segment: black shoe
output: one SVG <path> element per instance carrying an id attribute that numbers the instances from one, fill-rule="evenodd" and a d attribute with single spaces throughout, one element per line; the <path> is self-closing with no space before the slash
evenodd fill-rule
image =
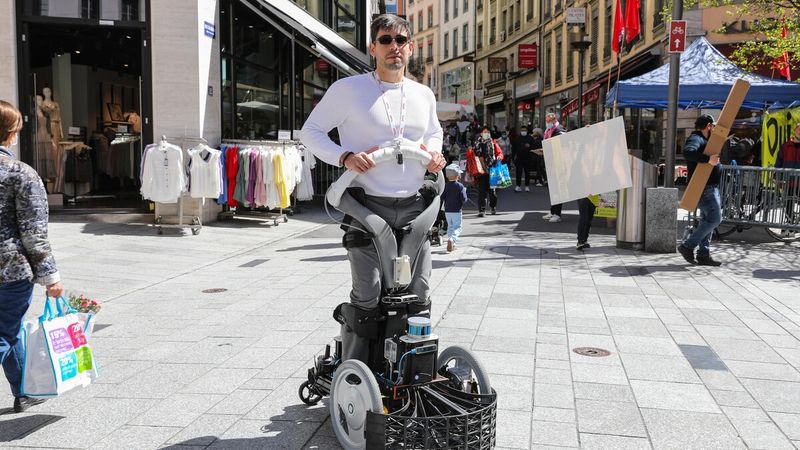
<path id="1" fill-rule="evenodd" d="M 479 211 L 478 215 L 476 216 L 479 217 L 484 217 L 485 214 L 484 211 Z"/>
<path id="2" fill-rule="evenodd" d="M 721 266 L 721 262 L 713 260 L 710 256 L 698 256 L 697 259 L 697 264 L 703 266 L 712 266 L 716 267 Z"/>
<path id="3" fill-rule="evenodd" d="M 587 242 L 579 242 L 576 246 L 576 250 L 583 250 L 591 247 L 589 243 Z"/>
<path id="4" fill-rule="evenodd" d="M 15 397 L 13 408 L 15 413 L 19 413 L 23 412 L 32 406 L 38 405 L 45 402 L 48 399 L 41 398 L 37 398 L 25 396 L 21 397 Z"/>
<path id="5" fill-rule="evenodd" d="M 496 215 L 497 213 L 496 208 L 494 207 L 491 208 L 491 213 L 492 215 Z"/>
<path id="6" fill-rule="evenodd" d="M 678 251 L 688 263 L 692 264 L 696 264 L 697 262 L 696 260 L 695 262 L 694 252 L 693 250 L 686 247 L 682 244 L 680 244 L 677 248 Z"/>

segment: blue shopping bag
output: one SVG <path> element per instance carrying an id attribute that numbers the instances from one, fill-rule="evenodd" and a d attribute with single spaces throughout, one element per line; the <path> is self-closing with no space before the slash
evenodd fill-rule
<path id="1" fill-rule="evenodd" d="M 512 183 L 509 170 L 507 165 L 502 163 L 498 163 L 491 167 L 490 168 L 490 188 L 505 188 L 511 186 Z"/>

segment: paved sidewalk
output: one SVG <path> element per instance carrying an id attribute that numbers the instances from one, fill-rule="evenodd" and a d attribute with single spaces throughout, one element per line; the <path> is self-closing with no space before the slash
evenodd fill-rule
<path id="1" fill-rule="evenodd" d="M 528 193 L 501 192 L 499 215 L 478 219 L 468 210 L 462 244 L 453 254 L 434 248 L 433 292 L 435 329 L 445 346 L 456 343 L 469 346 L 483 362 L 499 395 L 498 448 L 725 448 L 779 449 L 800 447 L 800 245 L 770 242 L 763 231 L 752 230 L 715 245 L 714 257 L 726 263 L 721 268 L 687 267 L 678 254 L 656 255 L 616 249 L 613 231 L 597 220 L 586 252 L 575 252 L 576 205 L 566 205 L 563 224 L 548 224 L 539 219 L 548 207 L 543 187 Z M 348 296 L 350 275 L 338 228 L 328 222 L 321 209 L 308 208 L 285 224 L 243 220 L 207 225 L 198 236 L 169 229 L 160 237 L 148 226 L 55 222 L 50 230 L 67 289 L 104 300 L 92 344 L 103 373 L 97 382 L 19 414 L 0 414 L 0 444 L 5 448 L 337 449 L 325 403 L 311 409 L 300 403 L 296 392 L 313 358 L 338 331 L 330 311 Z M 598 347 L 612 352 L 608 357 L 581 356 L 571 350 L 577 347 Z M 41 289 L 28 317 L 41 312 Z M 2 387 L 0 404 L 12 405 L 7 387 Z M 225 288 L 224 293 L 202 293 L 208 288 Z"/>

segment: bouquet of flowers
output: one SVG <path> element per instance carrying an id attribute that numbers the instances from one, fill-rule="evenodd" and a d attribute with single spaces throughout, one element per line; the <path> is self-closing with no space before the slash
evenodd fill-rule
<path id="1" fill-rule="evenodd" d="M 88 313 L 97 314 L 101 308 L 100 302 L 86 297 L 82 294 L 78 296 L 71 294 L 68 299 L 69 305 L 80 313 Z"/>

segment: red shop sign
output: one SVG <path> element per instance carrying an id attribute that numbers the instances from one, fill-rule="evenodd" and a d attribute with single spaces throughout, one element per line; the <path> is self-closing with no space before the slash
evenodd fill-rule
<path id="1" fill-rule="evenodd" d="M 532 104 L 529 102 L 519 102 L 517 106 L 518 111 L 528 111 L 532 110 Z"/>
<path id="2" fill-rule="evenodd" d="M 325 60 L 321 58 L 319 58 L 314 62 L 315 70 L 318 72 L 328 72 L 330 69 L 330 63 Z"/>
<path id="3" fill-rule="evenodd" d="M 518 49 L 518 67 L 522 69 L 528 69 L 537 68 L 538 46 L 537 44 L 519 44 Z"/>

